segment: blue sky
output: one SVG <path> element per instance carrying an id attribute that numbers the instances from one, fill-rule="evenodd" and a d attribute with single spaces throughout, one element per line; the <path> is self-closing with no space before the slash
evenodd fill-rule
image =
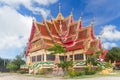
<path id="1" fill-rule="evenodd" d="M 0 0 L 0 42 L 1 42 L 0 47 L 0 57 L 4 58 L 8 58 L 12 59 L 17 55 L 23 52 L 25 46 L 28 40 L 30 33 L 32 22 L 31 14 L 37 21 L 42 21 L 42 17 L 41 17 L 40 13 L 41 11 L 42 16 L 47 19 L 50 20 L 50 16 L 51 14 L 54 18 L 57 16 L 58 12 L 58 4 L 60 1 L 61 5 L 61 12 L 65 18 L 66 17 L 70 14 L 71 10 L 72 11 L 74 16 L 74 20 L 77 21 L 81 15 L 83 24 L 84 27 L 89 25 L 94 17 L 94 25 L 95 35 L 98 36 L 101 34 L 99 33 L 103 33 L 101 37 L 102 37 L 102 44 L 103 48 L 108 49 L 109 49 L 113 47 L 120 47 L 120 5 L 119 6 L 120 1 L 118 0 L 59 0 L 61 1 L 57 0 Z M 73 11 L 72 9 L 73 7 Z"/>

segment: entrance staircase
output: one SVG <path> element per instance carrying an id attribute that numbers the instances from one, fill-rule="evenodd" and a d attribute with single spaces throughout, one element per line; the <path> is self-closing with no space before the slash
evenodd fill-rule
<path id="1" fill-rule="evenodd" d="M 35 74 L 38 73 L 39 70 L 43 68 L 53 68 L 54 62 L 37 62 L 39 63 L 35 63 L 32 65 L 28 66 L 29 70 L 30 75 L 31 74 Z"/>

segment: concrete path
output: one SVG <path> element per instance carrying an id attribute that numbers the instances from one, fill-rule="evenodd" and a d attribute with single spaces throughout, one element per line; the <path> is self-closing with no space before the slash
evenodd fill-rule
<path id="1" fill-rule="evenodd" d="M 38 78 L 30 76 L 27 76 L 15 74 L 5 73 L 0 73 L 0 80 L 120 80 L 120 77 L 111 77 L 113 76 L 105 77 L 91 78 L 87 79 L 89 78 L 83 79 L 64 79 L 55 77 L 53 78 L 42 78 L 40 77 Z"/>

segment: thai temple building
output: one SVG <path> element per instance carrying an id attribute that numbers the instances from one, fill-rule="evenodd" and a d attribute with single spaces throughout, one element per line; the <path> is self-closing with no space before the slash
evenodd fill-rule
<path id="1" fill-rule="evenodd" d="M 57 17 L 56 18 L 52 18 L 51 16 L 51 20 L 45 20 L 44 18 L 43 22 L 38 22 L 34 20 L 33 21 L 31 32 L 27 47 L 26 52 L 26 64 L 29 68 L 29 72 L 31 73 L 34 71 L 36 71 L 41 68 L 53 68 L 57 60 L 55 60 L 55 57 L 58 56 L 58 55 L 51 55 L 49 51 L 46 50 L 46 49 L 51 47 L 55 45 L 53 44 L 59 44 L 66 49 L 66 53 L 60 54 L 59 54 L 59 58 L 58 63 L 60 60 L 64 60 L 65 57 L 67 61 L 68 60 L 72 59 L 74 62 L 74 67 L 79 67 L 83 65 L 84 65 L 88 55 L 93 54 L 98 51 L 102 49 L 100 40 L 95 37 L 94 30 L 94 23 L 92 22 L 87 26 L 82 26 L 82 18 L 80 17 L 78 21 L 74 21 L 74 17 L 72 13 L 66 17 L 65 18 L 59 10 Z"/>

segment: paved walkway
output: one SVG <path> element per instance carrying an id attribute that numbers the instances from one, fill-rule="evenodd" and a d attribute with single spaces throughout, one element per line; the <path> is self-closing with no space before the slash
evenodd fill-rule
<path id="1" fill-rule="evenodd" d="M 16 74 L 4 73 L 0 73 L 0 80 L 120 80 L 120 77 L 111 77 L 113 76 L 105 77 L 93 78 L 91 78 L 87 79 L 89 78 L 85 79 L 63 79 L 55 77 L 53 78 L 40 78 L 39 76 L 39 78 L 28 76 L 20 75 Z"/>

